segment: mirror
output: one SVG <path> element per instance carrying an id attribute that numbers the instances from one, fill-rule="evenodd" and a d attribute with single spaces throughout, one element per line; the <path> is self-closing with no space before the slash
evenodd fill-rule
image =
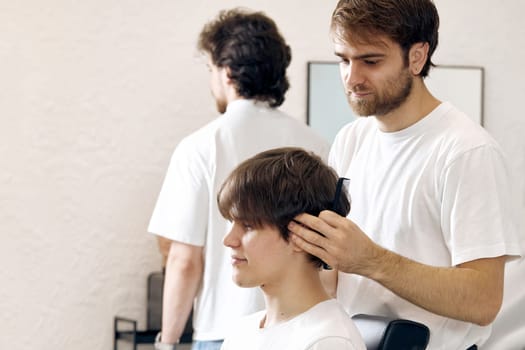
<path id="1" fill-rule="evenodd" d="M 339 66 L 337 62 L 308 62 L 308 80 L 307 123 L 331 143 L 339 129 L 356 118 L 348 104 L 344 92 L 339 72 Z M 482 67 L 466 66 L 438 65 L 430 70 L 429 75 L 425 80 L 427 87 L 439 100 L 450 102 L 477 122 L 483 125 L 483 97 L 484 71 Z"/>

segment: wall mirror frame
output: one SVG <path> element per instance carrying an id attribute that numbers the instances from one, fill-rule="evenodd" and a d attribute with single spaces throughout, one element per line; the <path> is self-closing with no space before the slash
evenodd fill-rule
<path id="1" fill-rule="evenodd" d="M 322 61 L 312 61 L 307 63 L 307 88 L 307 123 L 331 143 L 338 130 L 344 125 L 352 121 L 356 118 L 348 104 L 344 92 L 340 76 L 338 62 Z M 475 121 L 483 126 L 484 100 L 484 67 L 474 66 L 448 65 L 438 65 L 430 70 L 429 75 L 425 80 L 426 85 L 433 94 L 442 101 L 449 101 Z"/>

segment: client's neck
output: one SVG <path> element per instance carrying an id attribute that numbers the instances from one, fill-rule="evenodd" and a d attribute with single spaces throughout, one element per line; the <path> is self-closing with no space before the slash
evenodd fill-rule
<path id="1" fill-rule="evenodd" d="M 266 317 L 261 323 L 261 328 L 270 326 L 287 321 L 306 311 L 321 302 L 330 299 L 322 284 L 319 276 L 319 272 L 310 262 L 304 265 L 306 266 L 291 271 L 279 284 L 267 285 L 261 286 L 265 297 L 266 307 Z"/>

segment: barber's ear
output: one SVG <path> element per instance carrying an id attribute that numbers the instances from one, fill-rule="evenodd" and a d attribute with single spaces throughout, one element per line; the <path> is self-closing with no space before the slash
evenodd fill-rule
<path id="1" fill-rule="evenodd" d="M 427 60 L 429 48 L 429 44 L 425 42 L 421 42 L 415 44 L 410 48 L 408 56 L 409 62 L 409 69 L 413 75 L 419 75 L 421 72 Z"/>

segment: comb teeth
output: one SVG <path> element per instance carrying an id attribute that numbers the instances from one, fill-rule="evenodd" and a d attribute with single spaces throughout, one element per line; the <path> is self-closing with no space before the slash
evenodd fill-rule
<path id="1" fill-rule="evenodd" d="M 336 187 L 336 189 L 334 197 L 332 204 L 332 211 L 337 212 L 338 212 L 338 205 L 341 194 L 343 190 L 347 192 L 348 192 L 348 187 L 350 180 L 350 179 L 344 177 L 340 177 L 337 182 Z M 329 265 L 324 262 L 323 263 L 323 269 L 328 270 L 332 270 L 332 269 Z"/>
<path id="2" fill-rule="evenodd" d="M 348 192 L 348 187 L 350 180 L 350 179 L 344 177 L 340 177 L 337 182 L 336 189 L 334 197 L 332 204 L 332 211 L 337 212 L 339 208 L 338 207 L 339 200 L 343 189 Z"/>

